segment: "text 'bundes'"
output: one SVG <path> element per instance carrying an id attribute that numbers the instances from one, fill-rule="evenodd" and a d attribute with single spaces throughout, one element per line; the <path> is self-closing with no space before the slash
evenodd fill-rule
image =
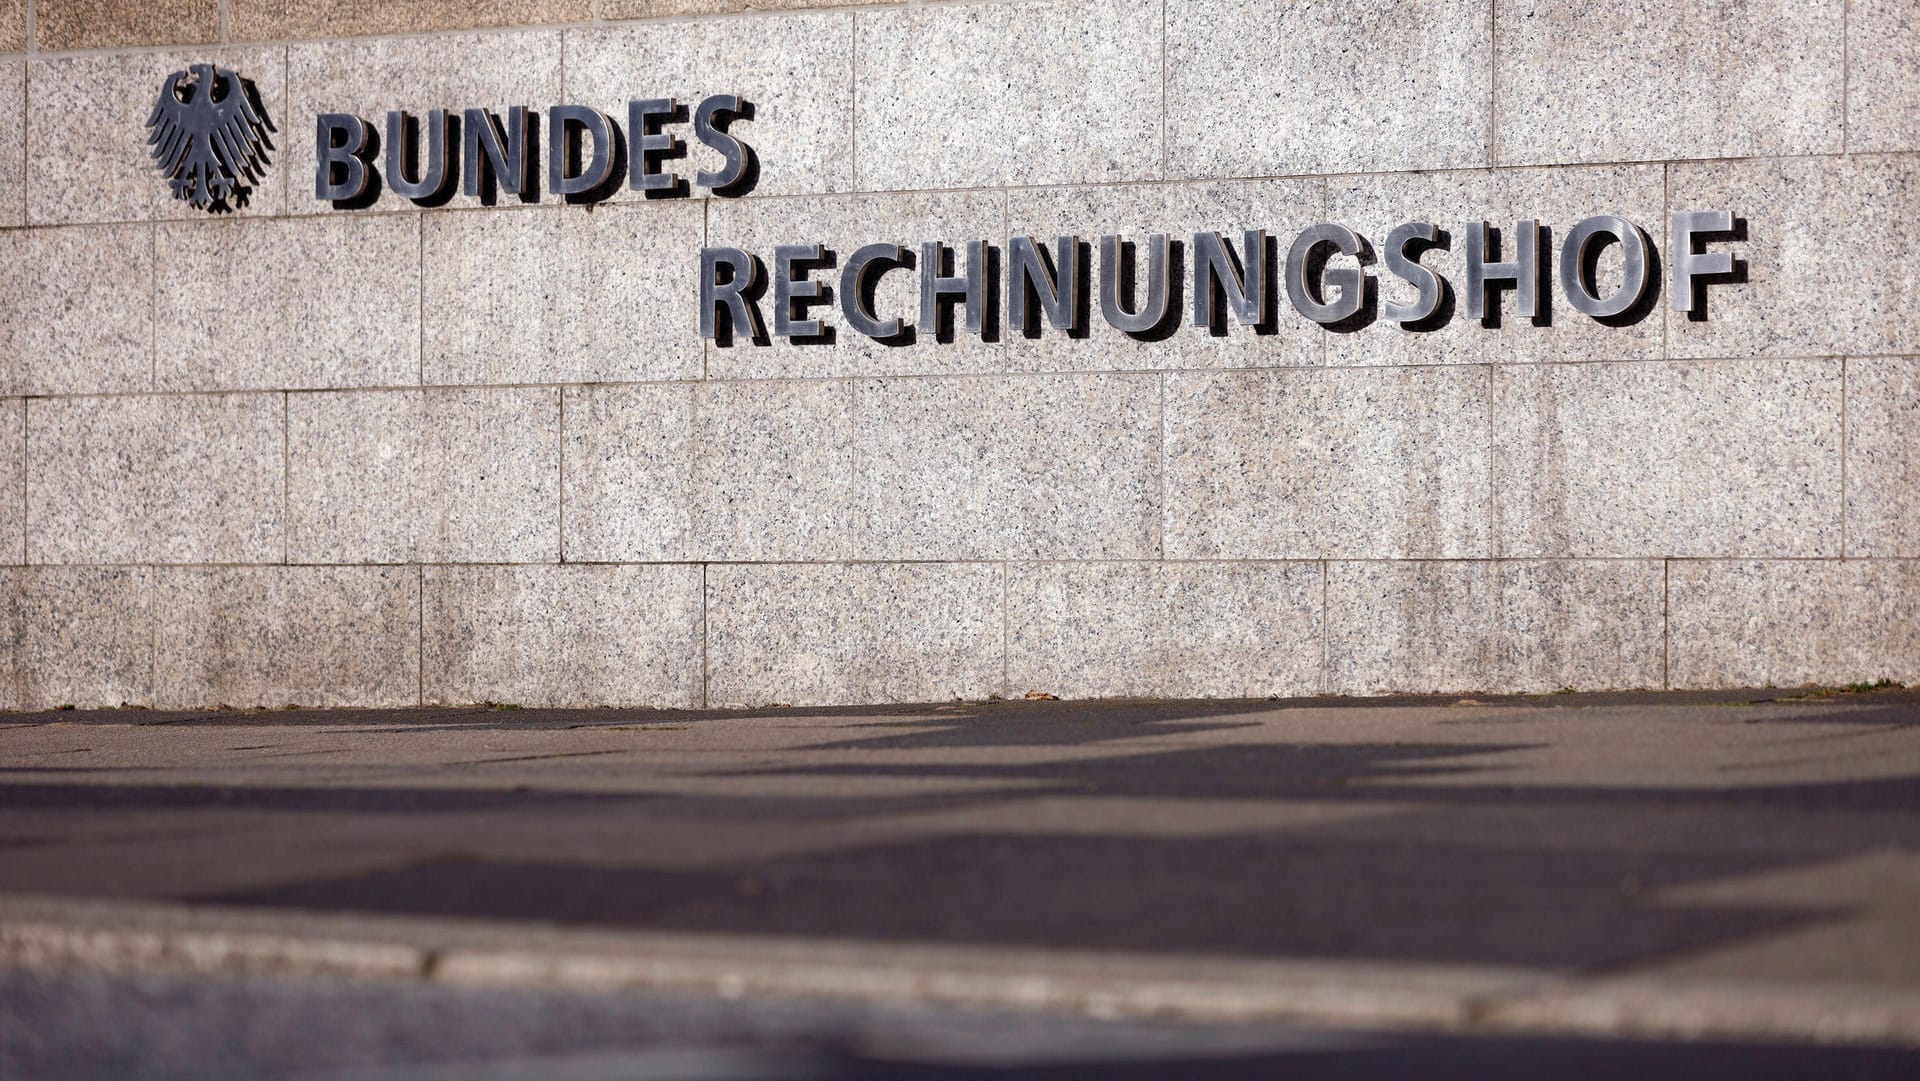
<path id="1" fill-rule="evenodd" d="M 608 197 L 624 178 L 629 188 L 655 196 L 687 195 L 687 181 L 672 168 L 672 160 L 686 155 L 686 145 L 672 129 L 690 122 L 694 137 L 721 157 L 719 169 L 697 171 L 693 183 L 720 195 L 738 194 L 751 186 L 756 165 L 752 148 L 728 130 L 731 122 L 752 119 L 753 105 L 735 94 L 705 97 L 690 110 L 674 98 L 631 100 L 625 130 L 604 112 L 582 105 L 555 105 L 543 114 L 518 105 L 501 114 L 487 109 L 431 110 L 423 120 L 399 109 L 387 113 L 383 137 L 359 115 L 323 112 L 316 120 L 316 198 L 349 208 L 369 204 L 385 189 L 430 206 L 450 198 L 456 190 L 488 202 L 506 194 L 528 203 L 540 199 L 541 128 L 545 126 L 546 191 L 582 202 Z"/>

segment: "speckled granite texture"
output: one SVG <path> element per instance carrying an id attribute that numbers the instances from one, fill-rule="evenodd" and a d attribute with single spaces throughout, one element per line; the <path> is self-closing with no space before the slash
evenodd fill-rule
<path id="1" fill-rule="evenodd" d="M 592 17 L 593 0 L 410 0 L 404 4 L 385 0 L 227 0 L 228 32 L 235 41 L 319 38 L 558 23 L 584 22 Z"/>
<path id="2" fill-rule="evenodd" d="M 26 65 L 13 60 L 0 60 L 0 148 L 24 148 L 26 116 Z M 0 226 L 10 227 L 25 224 L 24 156 L 10 153 L 0 153 Z"/>
<path id="3" fill-rule="evenodd" d="M 156 705 L 177 707 L 211 702 L 236 707 L 301 705 L 402 704 L 419 700 L 420 646 L 416 626 L 420 609 L 420 571 L 412 567 L 176 567 L 153 572 L 153 694 Z"/>
<path id="4" fill-rule="evenodd" d="M 23 51 L 27 43 L 26 0 L 0 0 L 0 52 L 12 53 Z"/>
<path id="5" fill-rule="evenodd" d="M 564 51 L 567 99 L 598 108 L 626 122 L 628 102 L 635 98 L 675 98 L 690 109 L 708 95 L 737 94 L 755 104 L 754 116 L 740 130 L 749 132 L 760 170 L 752 194 L 772 195 L 854 191 L 855 134 L 850 115 L 854 98 L 853 15 L 802 13 L 784 17 L 663 22 L 624 27 L 566 31 Z M 682 126 L 677 129 L 687 151 L 667 163 L 691 183 L 699 170 L 717 168 L 722 160 Z M 640 194 L 622 189 L 613 196 L 616 201 L 640 201 Z"/>
<path id="6" fill-rule="evenodd" d="M 1848 53 L 1847 148 L 1854 152 L 1920 151 L 1920 9 L 1905 0 L 1853 0 L 1848 9 Z"/>
<path id="7" fill-rule="evenodd" d="M 415 215 L 370 215 L 359 217 L 202 220 L 161 224 L 152 239 L 156 262 L 153 287 L 154 383 L 158 390 L 299 389 L 397 385 L 417 382 L 420 374 L 421 252 L 420 223 Z"/>
<path id="8" fill-rule="evenodd" d="M 274 564 L 284 560 L 284 394 L 70 397 L 28 400 L 26 407 L 28 561 L 47 564 L 223 563 Z"/>
<path id="9" fill-rule="evenodd" d="M 851 4 L 830 0 L 492 0 L 481 4 L 258 0 L 149 4 L 0 0 L 0 706 L 457 704 L 745 706 L 1020 696 L 1239 696 L 1781 685 L 1920 678 L 1920 21 L 1904 0 L 1729 0 L 1708 4 L 1487 0 L 1056 0 Z M 411 201 L 380 187 L 354 210 L 314 199 L 316 113 L 453 110 L 521 105 L 541 116 L 538 196 Z M 753 105 L 732 127 L 755 151 L 745 190 L 572 202 L 547 192 L 547 108 L 584 103 L 627 125 L 628 100 L 732 94 Z M 143 125 L 165 75 L 199 61 L 239 70 L 272 120 L 270 168 L 236 212 L 207 214 L 173 198 L 150 164 Z M 702 246 L 740 246 L 771 270 L 775 246 L 815 243 L 830 335 L 808 341 L 703 340 L 697 303 Z M 995 243 L 983 331 L 926 327 L 882 343 L 850 329 L 840 311 L 841 272 L 855 247 L 897 242 L 916 254 L 873 286 L 875 312 L 920 322 L 919 244 Z M 1626 216 L 1653 245 L 1649 296 L 1604 322 L 1575 312 L 1560 289 L 1558 255 L 1575 224 L 1600 213 Z M 1278 279 L 1293 237 L 1318 222 L 1346 223 L 1367 240 L 1368 304 L 1334 327 L 1301 317 Z M 1263 229 L 1272 266 L 1254 324 L 1193 325 L 1193 235 Z M 1083 326 L 1012 329 L 1008 238 L 1080 237 Z M 1170 235 L 1169 317 L 1148 332 L 1115 331 L 1100 315 L 1100 237 Z M 1670 215 L 1717 208 L 1736 214 L 1734 279 L 1706 286 L 1704 319 L 1672 308 Z M 1486 319 L 1467 317 L 1465 235 L 1487 222 L 1505 259 L 1524 219 L 1540 224 L 1543 312 L 1527 318 L 1512 287 L 1495 288 Z M 1415 294 L 1384 265 L 1387 232 L 1410 220 L 1444 231 L 1421 260 L 1449 283 L 1435 317 L 1404 329 L 1380 311 Z M 683 123 L 667 167 L 689 178 L 721 160 Z M 1621 247 L 1602 246 L 1589 269 L 1601 287 L 1623 275 Z"/>
<path id="10" fill-rule="evenodd" d="M 1246 3 L 1241 0 L 1182 0 L 1167 5 L 1165 79 L 1167 168 L 1173 177 L 1332 173 L 1439 168 L 1488 164 L 1489 0 L 1422 0 L 1333 4 Z"/>
<path id="11" fill-rule="evenodd" d="M 630 207 L 603 207 L 590 214 L 559 207 L 496 209 L 483 213 L 426 215 L 418 253 L 397 260 L 422 270 L 425 354 L 423 373 L 400 382 L 452 385 L 694 379 L 702 373 L 702 350 L 697 336 L 689 335 L 682 297 L 697 294 L 701 217 L 699 204 L 682 202 Z"/>
<path id="12" fill-rule="evenodd" d="M 133 4 L 118 0 L 36 0 L 36 37 L 39 48 L 49 50 L 87 49 L 135 45 L 200 44 L 221 42 L 221 5 L 219 0 L 143 0 Z"/>
<path id="13" fill-rule="evenodd" d="M 702 634 L 702 571 L 697 565 L 435 566 L 424 570 L 422 694 L 426 702 L 463 703 L 492 699 L 530 706 L 589 706 L 608 701 L 650 701 L 665 706 L 690 707 L 701 702 L 703 676 L 697 656 L 676 646 Z"/>
<path id="14" fill-rule="evenodd" d="M 1611 0 L 1603 5 L 1572 0 L 1508 0 L 1495 6 L 1495 99 L 1500 109 L 1495 141 L 1498 164 L 1523 164 L 1838 153 L 1841 149 L 1843 0 L 1752 0 L 1678 4 L 1657 0 Z"/>
<path id="15" fill-rule="evenodd" d="M 154 227 L 146 224 L 115 224 L 74 228 L 0 231 L 0 375 L 9 393 L 48 395 L 129 392 L 153 390 Z"/>

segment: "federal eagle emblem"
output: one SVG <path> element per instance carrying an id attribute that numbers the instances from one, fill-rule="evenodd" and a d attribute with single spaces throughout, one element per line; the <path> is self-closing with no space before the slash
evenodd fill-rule
<path id="1" fill-rule="evenodd" d="M 161 174 L 169 180 L 174 196 L 202 210 L 231 209 L 244 204 L 251 186 L 259 183 L 269 162 L 266 151 L 274 149 L 267 133 L 274 130 L 250 82 L 228 69 L 209 64 L 194 64 L 166 79 L 148 123 L 150 152 Z"/>

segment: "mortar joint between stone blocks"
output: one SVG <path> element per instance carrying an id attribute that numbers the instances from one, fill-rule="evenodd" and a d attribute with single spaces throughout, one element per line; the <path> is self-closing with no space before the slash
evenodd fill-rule
<path id="1" fill-rule="evenodd" d="M 1841 0 L 1841 68 L 1842 82 L 1840 108 L 1842 133 L 1841 153 L 1844 157 L 1850 153 L 1850 113 L 1851 109 L 1850 66 L 1851 43 L 1850 30 L 1850 17 L 1853 0 Z"/>
<path id="2" fill-rule="evenodd" d="M 1839 556 L 1843 561 L 1848 556 L 1848 536 L 1847 531 L 1850 503 L 1847 468 L 1849 453 L 1848 400 L 1848 384 L 1850 380 L 1849 358 L 1843 355 L 1840 359 L 1841 369 L 1839 419 L 1840 444 L 1839 449 Z"/>
<path id="3" fill-rule="evenodd" d="M 1672 625 L 1670 595 L 1670 587 L 1672 560 L 1662 560 L 1662 635 L 1663 639 L 1662 688 L 1671 689 L 1672 683 L 1671 675 Z"/>
<path id="4" fill-rule="evenodd" d="M 856 9 L 850 13 L 849 22 L 851 39 L 849 52 L 850 102 L 848 122 L 850 139 L 849 154 L 850 186 L 855 193 L 860 191 L 858 147 L 859 119 L 859 73 L 858 64 L 859 22 L 860 12 Z"/>
<path id="5" fill-rule="evenodd" d="M 700 686 L 699 701 L 701 708 L 708 708 L 710 700 L 710 640 L 711 636 L 710 593 L 708 578 L 708 565 L 703 562 L 700 567 L 701 623 L 699 631 L 700 666 Z"/>
<path id="6" fill-rule="evenodd" d="M 1330 561 L 1322 558 L 1319 562 L 1321 582 L 1321 617 L 1323 649 L 1322 653 L 1321 676 L 1319 684 L 1321 694 L 1333 694 L 1331 660 L 1330 566 Z"/>
<path id="7" fill-rule="evenodd" d="M 1160 8 L 1160 101 L 1159 106 L 1161 157 L 1161 179 L 1171 179 L 1168 112 L 1168 101 L 1170 74 L 1168 58 L 1168 9 L 1167 0 L 1162 0 Z"/>
<path id="8" fill-rule="evenodd" d="M 1498 81 L 1499 61 L 1498 38 L 1498 0 L 1489 0 L 1487 20 L 1488 49 L 1488 94 L 1486 148 L 1487 165 L 1491 168 L 1498 164 L 1498 147 L 1497 138 L 1499 118 L 1498 105 Z"/>
<path id="9" fill-rule="evenodd" d="M 1010 699 L 1013 695 L 1010 679 L 1010 649 L 1009 564 L 1003 560 L 1000 564 L 1000 604 L 1002 616 L 1001 625 L 1002 636 L 1000 650 L 1002 661 L 1002 676 L 1001 693 Z"/>
<path id="10" fill-rule="evenodd" d="M 416 697 L 418 704 L 426 705 L 424 690 L 425 658 L 424 639 L 424 579 L 425 565 L 416 565 L 416 599 L 417 603 L 416 618 L 417 644 L 416 669 L 417 680 Z"/>

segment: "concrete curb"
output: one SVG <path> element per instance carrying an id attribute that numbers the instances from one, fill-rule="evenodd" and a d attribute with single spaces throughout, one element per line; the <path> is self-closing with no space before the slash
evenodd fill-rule
<path id="1" fill-rule="evenodd" d="M 548 988 L 593 992 L 640 988 L 739 997 L 821 997 L 880 1003 L 1051 1011 L 1105 1018 L 1227 1024 L 1286 1021 L 1370 1028 L 1688 1039 L 1920 1045 L 1920 994 L 1879 986 L 1743 984 L 1568 977 L 1524 969 L 1370 963 L 1245 961 L 1205 957 L 1083 953 L 782 939 L 577 931 L 536 925 L 305 914 L 89 901 L 16 894 L 0 897 L 0 964 L 199 974 L 428 981 L 444 986 Z"/>

